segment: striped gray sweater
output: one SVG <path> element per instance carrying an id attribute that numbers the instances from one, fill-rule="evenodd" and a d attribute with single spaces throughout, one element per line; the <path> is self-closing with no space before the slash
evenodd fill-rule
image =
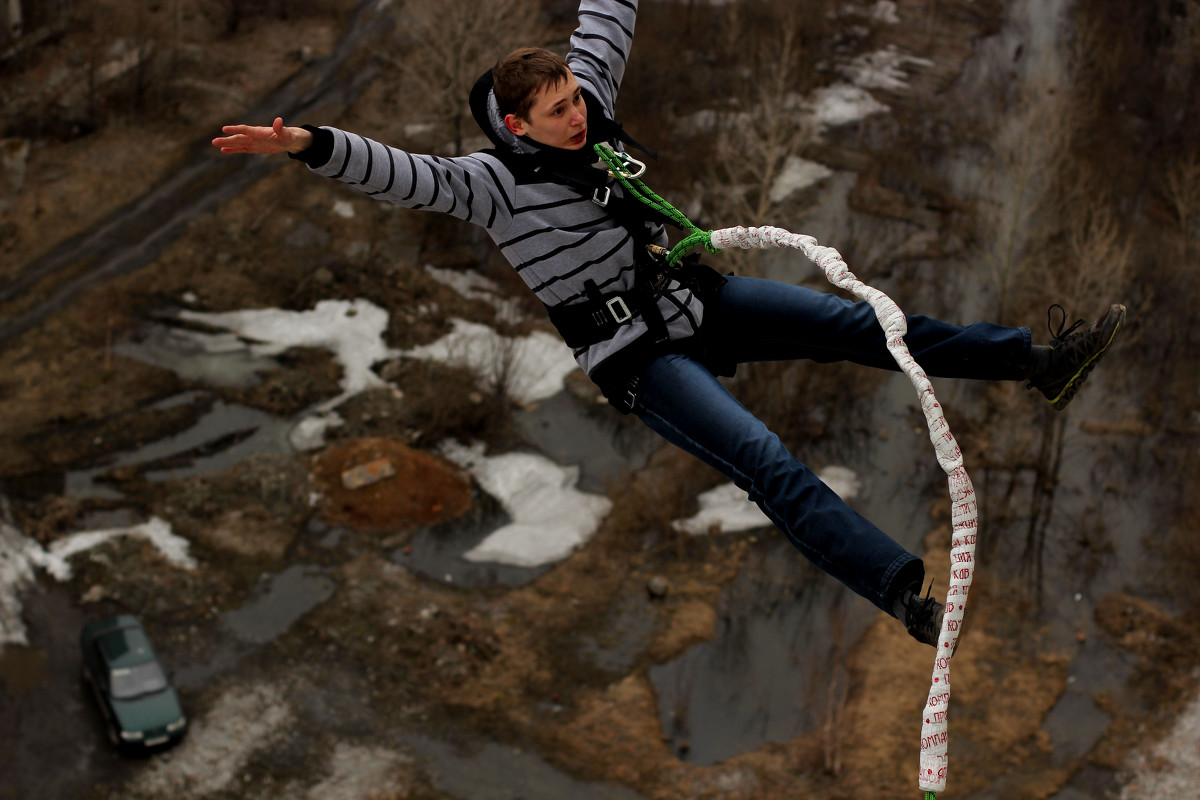
<path id="1" fill-rule="evenodd" d="M 374 198 L 415 209 L 441 212 L 484 227 L 536 296 L 548 306 L 581 303 L 585 298 L 584 282 L 592 279 L 603 294 L 632 290 L 634 279 L 634 242 L 629 232 L 618 224 L 613 215 L 576 190 L 561 184 L 520 182 L 498 158 L 486 152 L 451 158 L 410 153 L 336 128 L 326 127 L 333 139 L 329 160 L 317 165 L 306 159 L 315 173 L 338 180 Z M 582 0 L 567 62 L 581 86 L 599 100 L 610 118 L 631 47 L 638 0 Z M 670 280 L 657 300 L 671 341 L 687 340 L 697 332 L 703 313 L 702 304 L 685 286 Z M 638 314 L 610 339 L 573 351 L 577 361 L 589 376 L 608 359 L 647 333 L 647 326 Z M 505 128 L 492 94 L 489 98 L 489 117 L 498 138 L 518 154 L 532 149 Z M 655 242 L 666 245 L 666 235 L 660 226 L 654 226 Z"/>

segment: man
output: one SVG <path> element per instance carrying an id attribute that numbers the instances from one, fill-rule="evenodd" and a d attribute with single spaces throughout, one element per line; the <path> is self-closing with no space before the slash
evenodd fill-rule
<path id="1" fill-rule="evenodd" d="M 709 464 L 739 485 L 808 559 L 902 622 L 915 639 L 936 646 L 944 609 L 934 598 L 920 596 L 924 564 L 843 502 L 725 389 L 716 376 L 751 361 L 807 358 L 822 362 L 843 361 L 896 370 L 871 307 L 801 287 L 757 279 L 719 276 L 703 267 L 669 270 L 651 251 L 668 243 L 663 225 L 642 213 L 603 172 L 593 169 L 595 142 L 634 144 L 611 119 L 630 48 L 637 9 L 636 0 L 583 0 L 567 57 L 532 47 L 509 54 L 479 80 L 470 96 L 472 112 L 495 148 L 455 159 L 413 154 L 334 128 L 288 127 L 278 118 L 271 127 L 228 125 L 212 143 L 226 153 L 289 153 L 319 175 L 335 178 L 367 195 L 411 208 L 443 212 L 484 227 L 547 310 L 581 366 L 618 409 L 635 414 L 666 439 Z M 1029 382 L 1061 410 L 1123 327 L 1125 307 L 1114 304 L 1097 324 L 1058 329 L 1049 347 L 1032 346 L 1030 330 L 979 323 L 961 327 L 922 316 L 908 316 L 907 347 L 930 376 Z"/>

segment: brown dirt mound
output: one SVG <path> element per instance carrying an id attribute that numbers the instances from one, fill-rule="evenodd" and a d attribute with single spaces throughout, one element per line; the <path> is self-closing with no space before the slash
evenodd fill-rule
<path id="1" fill-rule="evenodd" d="M 315 484 L 322 497 L 317 514 L 329 524 L 363 530 L 396 529 L 418 524 L 447 521 L 467 513 L 472 507 L 471 485 L 469 480 L 455 465 L 430 453 L 413 449 L 397 441 L 382 439 L 360 439 L 332 446 L 314 457 L 309 464 Z"/>

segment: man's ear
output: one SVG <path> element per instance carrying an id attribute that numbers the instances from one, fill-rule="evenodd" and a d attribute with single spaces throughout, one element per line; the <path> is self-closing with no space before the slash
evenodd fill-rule
<path id="1" fill-rule="evenodd" d="M 519 137 L 526 135 L 525 124 L 525 120 L 514 114 L 507 114 L 504 119 L 505 126 L 515 135 Z"/>

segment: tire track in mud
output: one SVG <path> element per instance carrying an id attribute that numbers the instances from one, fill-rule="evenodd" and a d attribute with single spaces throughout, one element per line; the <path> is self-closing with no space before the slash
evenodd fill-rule
<path id="1" fill-rule="evenodd" d="M 109 216 L 88 231 L 67 240 L 31 264 L 14 281 L 0 287 L 0 309 L 17 301 L 39 286 L 49 286 L 46 298 L 30 309 L 0 317 L 0 348 L 63 308 L 84 291 L 152 264 L 186 229 L 189 222 L 200 215 L 213 212 L 226 200 L 238 195 L 271 172 L 289 162 L 283 159 L 230 159 L 215 152 L 206 139 L 195 150 L 186 165 L 168 179 Z M 256 105 L 241 113 L 248 120 L 279 116 L 287 118 L 304 117 L 319 109 L 328 118 L 349 106 L 378 73 L 372 65 L 356 70 L 345 69 L 365 41 L 391 23 L 381 11 L 388 4 L 383 0 L 364 0 L 357 8 L 333 54 L 291 77 Z"/>

